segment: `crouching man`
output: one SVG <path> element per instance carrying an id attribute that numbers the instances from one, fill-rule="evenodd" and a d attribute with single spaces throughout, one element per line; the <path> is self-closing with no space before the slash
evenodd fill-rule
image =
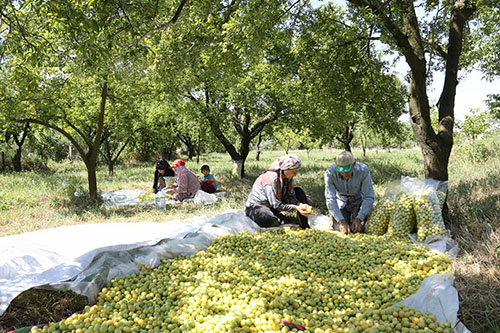
<path id="1" fill-rule="evenodd" d="M 375 198 L 371 175 L 369 169 L 365 164 L 355 161 L 352 153 L 348 151 L 341 151 L 336 158 L 336 163 L 329 167 L 325 173 L 325 192 L 326 204 L 329 211 L 333 218 L 333 229 L 347 234 L 351 233 L 364 232 L 364 225 L 368 216 L 372 211 Z"/>

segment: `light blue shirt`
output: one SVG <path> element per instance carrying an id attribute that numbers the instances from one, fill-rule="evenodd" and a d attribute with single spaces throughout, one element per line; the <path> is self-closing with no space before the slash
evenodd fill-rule
<path id="1" fill-rule="evenodd" d="M 336 164 L 332 165 L 326 170 L 324 178 L 325 180 L 325 195 L 327 208 L 332 216 L 338 221 L 344 219 L 340 208 L 351 202 L 361 199 L 362 203 L 357 217 L 363 221 L 371 213 L 375 199 L 374 191 L 370 172 L 368 167 L 364 164 L 360 162 L 356 162 L 352 175 L 349 179 L 345 179 L 335 170 Z"/>

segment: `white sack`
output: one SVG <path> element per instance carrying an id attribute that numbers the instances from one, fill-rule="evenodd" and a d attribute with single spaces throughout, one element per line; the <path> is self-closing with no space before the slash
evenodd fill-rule
<path id="1" fill-rule="evenodd" d="M 194 203 L 199 205 L 200 204 L 206 205 L 209 204 L 215 203 L 217 200 L 217 198 L 215 194 L 208 193 L 202 190 L 199 190 L 196 194 L 194 198 Z"/>

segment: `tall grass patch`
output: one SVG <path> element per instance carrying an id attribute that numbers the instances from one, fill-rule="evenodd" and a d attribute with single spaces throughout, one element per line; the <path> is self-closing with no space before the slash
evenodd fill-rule
<path id="1" fill-rule="evenodd" d="M 450 188 L 448 197 L 451 219 L 451 229 L 454 239 L 458 241 L 461 252 L 456 264 L 455 285 L 459 292 L 460 302 L 460 312 L 462 319 L 472 332 L 500 332 L 500 250 L 500 184 L 500 156 L 498 152 L 500 136 L 496 133 L 489 135 L 475 144 L 476 154 L 471 154 L 473 148 L 469 146 L 461 146 L 452 153 L 450 164 Z"/>

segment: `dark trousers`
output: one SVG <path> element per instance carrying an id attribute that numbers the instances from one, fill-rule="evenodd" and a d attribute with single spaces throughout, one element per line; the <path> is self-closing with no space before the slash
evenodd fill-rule
<path id="1" fill-rule="evenodd" d="M 200 181 L 201 189 L 202 190 L 208 193 L 215 193 L 216 191 L 216 190 L 213 184 L 206 181 Z"/>
<path id="2" fill-rule="evenodd" d="M 246 207 L 245 211 L 246 215 L 256 222 L 259 226 L 264 227 L 272 227 L 279 226 L 281 222 L 289 224 L 294 224 L 297 222 L 289 216 L 287 216 L 281 212 L 267 206 L 263 205 L 254 205 L 250 207 Z M 305 192 L 299 187 L 295 187 L 294 189 L 296 197 L 300 203 L 308 203 L 308 201 Z M 298 217 L 300 226 L 303 229 L 309 228 L 308 219 L 306 216 L 304 216 L 297 212 Z"/>
<path id="3" fill-rule="evenodd" d="M 362 203 L 362 199 L 360 197 L 359 199 L 354 201 L 348 202 L 341 206 L 340 207 L 341 212 L 344 218 L 349 225 L 352 232 L 352 223 L 357 216 L 359 212 Z M 333 229 L 337 231 L 339 231 L 339 223 L 333 217 Z M 364 232 L 364 228 L 365 222 L 363 222 L 361 232 Z"/>

